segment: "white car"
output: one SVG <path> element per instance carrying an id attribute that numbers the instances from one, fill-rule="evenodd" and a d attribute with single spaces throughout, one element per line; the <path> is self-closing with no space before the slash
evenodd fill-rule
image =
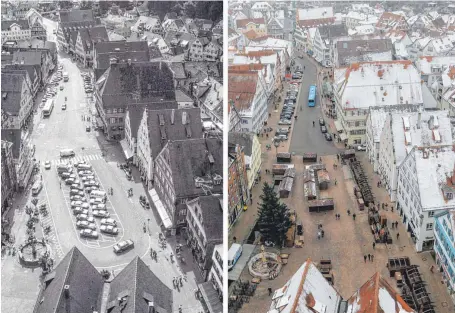
<path id="1" fill-rule="evenodd" d="M 360 145 L 358 145 L 356 149 L 358 150 L 356 151 L 366 151 L 366 145 L 362 144 Z"/>
<path id="2" fill-rule="evenodd" d="M 75 200 L 77 201 L 72 201 L 71 203 L 71 207 L 79 207 L 83 204 L 82 201 L 79 201 Z"/>
<path id="3" fill-rule="evenodd" d="M 103 218 L 108 218 L 110 215 L 107 211 L 103 210 L 93 210 L 93 216 Z"/>
<path id="4" fill-rule="evenodd" d="M 101 220 L 101 224 L 104 225 L 118 226 L 117 225 L 117 224 L 116 220 L 115 220 L 111 218 L 104 218 Z"/>
<path id="5" fill-rule="evenodd" d="M 87 229 L 82 229 L 80 232 L 81 237 L 83 237 L 96 238 L 94 239 L 98 238 L 98 234 L 95 230 Z"/>
<path id="6" fill-rule="evenodd" d="M 94 223 L 89 222 L 84 220 L 81 220 L 76 222 L 76 227 L 78 228 L 87 229 L 96 230 L 97 228 L 96 224 Z"/>
<path id="7" fill-rule="evenodd" d="M 44 166 L 46 170 L 47 170 L 51 168 L 51 164 L 50 161 L 45 161 Z"/>
<path id="8" fill-rule="evenodd" d="M 106 233 L 114 235 L 117 235 L 119 231 L 117 227 L 110 225 L 101 225 L 100 227 L 100 231 Z"/>

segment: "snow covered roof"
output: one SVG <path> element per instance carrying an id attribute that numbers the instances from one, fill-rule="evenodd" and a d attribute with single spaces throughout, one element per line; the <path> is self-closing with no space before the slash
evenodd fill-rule
<path id="1" fill-rule="evenodd" d="M 272 299 L 272 303 L 268 313 L 273 313 L 277 312 L 284 313 L 292 313 L 296 312 L 303 313 L 312 313 L 317 312 L 334 313 L 338 312 L 338 308 L 341 297 L 336 290 L 332 287 L 315 266 L 309 258 L 282 288 L 275 290 Z"/>
<path id="2" fill-rule="evenodd" d="M 293 55 L 293 51 L 292 42 L 285 40 L 268 37 L 268 38 L 258 41 L 251 41 L 248 48 L 251 48 L 256 47 L 268 50 L 283 49 L 287 51 L 288 55 Z"/>
<path id="3" fill-rule="evenodd" d="M 441 145 L 451 145 L 453 140 L 450 119 L 447 114 L 447 111 L 425 111 L 421 113 L 420 129 L 418 125 L 419 112 L 393 113 L 391 114 L 392 124 L 392 133 L 394 140 L 395 160 L 398 167 L 411 151 L 414 146 L 425 147 Z M 430 119 L 436 120 L 439 125 L 436 130 L 439 135 L 439 140 L 436 140 L 435 134 L 429 123 Z M 403 118 L 409 119 L 410 128 L 406 131 L 404 127 Z M 406 133 L 408 133 L 408 138 L 406 138 Z"/>
<path id="4" fill-rule="evenodd" d="M 414 149 L 416 164 L 416 170 L 422 208 L 424 209 L 445 208 L 454 207 L 455 203 L 455 197 L 451 199 L 445 199 L 442 190 L 448 187 L 454 190 L 454 186 L 450 179 L 452 177 L 455 166 L 455 153 L 453 145 L 443 146 L 427 148 L 418 148 Z"/>
<path id="5" fill-rule="evenodd" d="M 445 69 L 443 68 L 448 69 L 450 64 L 451 65 L 455 65 L 455 59 L 452 55 L 451 57 L 447 56 L 421 56 L 415 63 L 417 68 L 422 74 L 427 75 L 432 74 L 432 68 L 439 67 L 437 68 Z"/>
<path id="6" fill-rule="evenodd" d="M 373 137 L 373 142 L 380 142 L 382 131 L 384 127 L 384 123 L 385 123 L 390 113 L 396 113 L 417 112 L 417 106 L 411 105 L 396 105 L 398 106 L 380 107 L 374 107 L 370 108 L 369 118 L 371 122 L 372 131 Z"/>
<path id="7" fill-rule="evenodd" d="M 454 35 L 450 36 L 451 35 L 433 39 L 432 42 L 431 42 L 434 48 L 436 53 L 442 53 L 447 52 L 452 49 L 454 48 L 453 40 L 454 41 L 455 41 L 455 37 Z"/>
<path id="8" fill-rule="evenodd" d="M 348 306 L 347 313 L 361 313 L 365 312 L 374 313 L 384 312 L 391 313 L 415 313 L 394 289 L 389 285 L 385 279 L 381 277 L 379 273 L 375 273 L 348 301 Z"/>
<path id="9" fill-rule="evenodd" d="M 319 19 L 326 18 L 330 18 L 334 17 L 333 7 L 314 7 L 316 8 L 298 9 L 298 18 L 300 21 L 304 20 Z"/>
<path id="10" fill-rule="evenodd" d="M 336 68 L 334 74 L 335 80 L 334 85 L 341 101 L 341 105 L 346 109 L 366 109 L 373 106 L 384 106 L 402 104 L 419 104 L 423 103 L 421 87 L 421 78 L 419 73 L 411 61 L 380 61 L 378 62 L 371 62 L 355 63 L 346 68 Z"/>

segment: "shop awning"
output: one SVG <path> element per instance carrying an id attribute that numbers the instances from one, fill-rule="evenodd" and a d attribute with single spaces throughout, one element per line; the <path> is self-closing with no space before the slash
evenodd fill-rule
<path id="1" fill-rule="evenodd" d="M 153 188 L 147 192 L 149 193 L 153 204 L 157 210 L 160 217 L 165 228 L 168 229 L 172 228 L 172 222 L 168 214 L 155 189 Z"/>
<path id="2" fill-rule="evenodd" d="M 340 135 L 339 133 L 340 140 L 343 141 L 347 140 L 348 139 L 345 133 L 341 133 Z"/>
<path id="3" fill-rule="evenodd" d="M 223 308 L 217 292 L 210 281 L 206 282 L 198 285 L 199 289 L 201 293 L 205 303 L 210 313 L 221 313 L 223 312 Z"/>
<path id="4" fill-rule="evenodd" d="M 334 123 L 335 127 L 338 132 L 342 132 L 343 130 L 343 129 L 342 125 L 340 121 L 334 121 Z"/>
<path id="5" fill-rule="evenodd" d="M 133 156 L 133 154 L 128 144 L 127 139 L 124 139 L 120 141 L 121 146 L 125 156 L 126 160 L 128 160 L 132 158 Z"/>

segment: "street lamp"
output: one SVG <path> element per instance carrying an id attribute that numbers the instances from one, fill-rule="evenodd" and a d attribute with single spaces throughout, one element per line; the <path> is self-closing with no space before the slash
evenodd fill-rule
<path id="1" fill-rule="evenodd" d="M 149 227 L 150 219 L 151 218 L 148 218 L 147 223 L 148 230 L 149 232 L 149 236 L 151 236 L 150 225 Z"/>
<path id="2" fill-rule="evenodd" d="M 280 140 L 274 140 L 274 145 L 276 149 L 276 155 L 278 153 L 277 150 L 280 144 Z"/>

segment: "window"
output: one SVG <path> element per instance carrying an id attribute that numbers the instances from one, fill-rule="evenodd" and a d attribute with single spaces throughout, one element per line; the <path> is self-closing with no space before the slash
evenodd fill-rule
<path id="1" fill-rule="evenodd" d="M 428 217 L 433 217 L 434 215 L 434 211 L 430 211 L 429 213 L 428 211 Z"/>
<path id="2" fill-rule="evenodd" d="M 427 223 L 426 226 L 426 230 L 429 231 L 433 229 L 433 223 Z"/>

